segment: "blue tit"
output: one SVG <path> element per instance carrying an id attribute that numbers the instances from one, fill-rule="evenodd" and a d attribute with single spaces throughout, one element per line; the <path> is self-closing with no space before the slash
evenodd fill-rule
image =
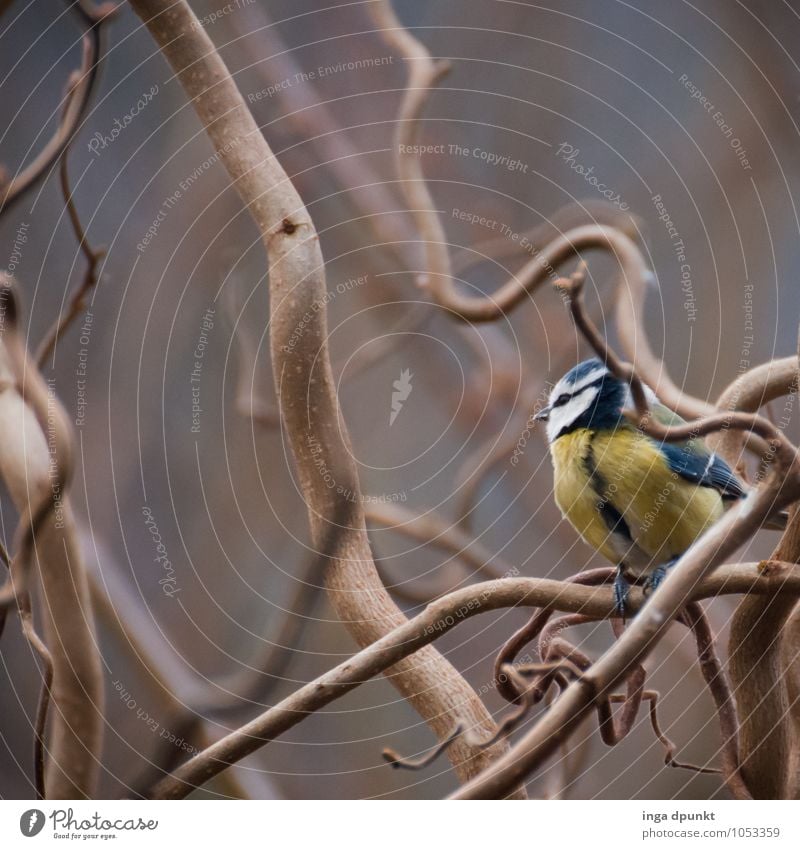
<path id="1" fill-rule="evenodd" d="M 679 443 L 661 443 L 642 433 L 622 415 L 622 409 L 634 407 L 628 384 L 614 376 L 596 357 L 574 367 L 555 385 L 547 405 L 534 417 L 545 422 L 554 471 L 554 493 L 557 506 L 585 541 L 618 567 L 614 593 L 618 610 L 623 615 L 631 580 L 644 584 L 645 593 L 657 588 L 669 568 L 704 531 L 721 517 L 726 501 L 744 498 L 744 487 L 726 463 L 697 439 Z M 660 403 L 653 391 L 645 388 L 654 419 L 666 424 L 681 424 L 684 420 Z"/>

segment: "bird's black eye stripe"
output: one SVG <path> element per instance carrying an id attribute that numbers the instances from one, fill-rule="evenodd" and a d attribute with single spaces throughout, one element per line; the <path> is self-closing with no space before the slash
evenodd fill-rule
<path id="1" fill-rule="evenodd" d="M 598 378 L 590 383 L 582 387 L 578 392 L 573 395 L 566 393 L 561 394 L 551 405 L 553 407 L 561 407 L 574 397 L 576 397 L 584 392 L 588 389 L 597 387 L 602 383 L 605 378 L 605 373 Z"/>

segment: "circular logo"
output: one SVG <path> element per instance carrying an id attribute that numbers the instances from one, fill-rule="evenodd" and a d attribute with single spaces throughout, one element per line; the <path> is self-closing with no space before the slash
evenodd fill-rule
<path id="1" fill-rule="evenodd" d="M 35 809 L 30 809 L 22 814 L 20 818 L 20 829 L 22 834 L 28 837 L 32 837 L 38 835 L 44 827 L 45 821 L 45 815 L 41 810 Z"/>

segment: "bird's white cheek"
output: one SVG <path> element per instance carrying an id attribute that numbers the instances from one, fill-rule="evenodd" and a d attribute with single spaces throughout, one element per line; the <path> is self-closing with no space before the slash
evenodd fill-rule
<path id="1" fill-rule="evenodd" d="M 547 424 L 547 437 L 550 442 L 554 441 L 562 430 L 570 425 L 589 409 L 597 395 L 597 388 L 586 390 L 575 396 L 562 406 L 553 408 Z"/>

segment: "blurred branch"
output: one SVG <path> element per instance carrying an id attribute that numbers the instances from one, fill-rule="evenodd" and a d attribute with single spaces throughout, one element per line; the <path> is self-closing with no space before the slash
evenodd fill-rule
<path id="1" fill-rule="evenodd" d="M 302 85 L 276 86 L 273 94 L 263 105 L 276 103 L 272 119 L 263 128 L 267 133 L 281 131 L 288 125 L 302 140 L 280 152 L 282 159 L 302 161 L 291 176 L 300 191 L 306 182 L 317 187 L 320 165 L 342 190 L 341 197 L 356 214 L 350 220 L 365 225 L 359 227 L 359 233 L 370 232 L 375 243 L 368 245 L 371 256 L 376 250 L 388 254 L 393 272 L 376 276 L 375 281 L 387 282 L 398 270 L 416 268 L 420 261 L 420 248 L 416 240 L 416 233 L 405 211 L 401 209 L 392 185 L 371 167 L 369 154 L 361 152 L 351 141 L 348 130 L 334 115 L 325 101 L 320 99 L 314 83 L 308 79 L 279 34 L 277 25 L 269 17 L 263 4 L 256 3 L 240 7 L 239 14 L 230 17 L 230 25 L 238 35 L 237 43 L 268 85 L 277 80 L 303 80 Z M 403 318 L 367 347 L 358 350 L 348 364 L 347 379 L 352 380 L 398 346 L 404 338 L 402 332 L 421 326 L 432 318 L 434 312 L 424 303 L 409 303 Z M 279 416 L 266 407 L 257 413 L 265 425 L 277 426 Z M 276 115 L 280 107 L 285 114 Z"/>
<path id="2" fill-rule="evenodd" d="M 441 589 L 436 595 L 451 591 L 456 580 L 467 580 L 473 575 L 479 575 L 486 579 L 514 576 L 519 573 L 518 569 L 490 552 L 488 548 L 454 525 L 449 524 L 433 511 L 421 515 L 392 504 L 368 504 L 365 509 L 368 522 L 377 524 L 402 534 L 421 543 L 450 552 L 463 564 L 473 571 L 469 574 L 461 573 L 459 577 L 448 575 L 443 580 Z"/>
<path id="3" fill-rule="evenodd" d="M 61 310 L 57 319 L 46 333 L 35 354 L 35 360 L 39 368 L 43 368 L 48 358 L 54 354 L 59 338 L 86 307 L 86 299 L 90 291 L 98 284 L 98 267 L 105 255 L 105 250 L 101 248 L 95 249 L 89 243 L 76 206 L 70 185 L 68 171 L 68 155 L 74 135 L 68 139 L 60 158 L 59 175 L 61 189 L 70 222 L 80 250 L 83 254 L 86 261 L 86 267 L 82 281 L 72 294 L 66 311 Z M 66 112 L 74 95 L 74 88 L 68 97 Z"/>
<path id="4" fill-rule="evenodd" d="M 620 227 L 597 224 L 579 226 L 554 234 L 544 247 L 535 251 L 532 259 L 491 295 L 462 295 L 455 286 L 447 238 L 436 207 L 427 185 L 419 156 L 408 153 L 417 141 L 420 114 L 426 103 L 430 89 L 447 69 L 446 64 L 434 62 L 425 47 L 404 28 L 397 18 L 389 0 L 377 0 L 367 7 L 387 40 L 406 58 L 409 68 L 407 88 L 398 113 L 395 156 L 398 175 L 425 250 L 426 271 L 419 280 L 437 303 L 464 320 L 475 322 L 492 321 L 508 313 L 547 279 L 554 279 L 558 265 L 586 250 L 598 248 L 609 252 L 619 261 L 622 273 L 617 304 L 617 326 L 624 348 L 648 382 L 666 405 L 685 417 L 708 414 L 713 408 L 708 404 L 681 391 L 670 379 L 663 364 L 652 351 L 643 328 L 643 311 L 647 284 L 653 277 L 638 246 Z"/>
<path id="5" fill-rule="evenodd" d="M 98 774 L 103 725 L 103 685 L 100 659 L 93 631 L 93 618 L 85 570 L 67 490 L 72 468 L 72 431 L 51 384 L 46 384 L 28 356 L 19 331 L 19 313 L 11 279 L 5 277 L 0 290 L 4 320 L 3 343 L 5 388 L 0 394 L 0 471 L 21 517 L 15 540 L 16 551 L 11 572 L 12 586 L 3 590 L 4 602 L 17 598 L 24 630 L 45 662 L 45 685 L 37 723 L 37 746 L 41 748 L 47 702 L 51 696 L 55 708 L 51 720 L 52 738 L 47 747 L 48 758 L 44 775 L 45 797 L 59 799 L 92 797 Z M 44 643 L 50 656 L 45 655 L 32 628 L 29 594 L 30 575 L 36 563 L 43 596 Z M 41 772 L 43 754 L 36 755 L 37 772 Z M 48 682 L 52 661 L 52 689 Z"/>
<path id="6" fill-rule="evenodd" d="M 421 157 L 403 153 L 404 147 L 413 145 L 417 137 L 418 119 L 426 104 L 432 87 L 449 71 L 449 63 L 434 61 L 424 46 L 400 23 L 389 0 L 377 0 L 366 6 L 365 10 L 380 29 L 383 37 L 404 59 L 408 70 L 406 88 L 398 111 L 394 140 L 396 173 L 410 213 L 415 223 L 425 256 L 425 272 L 418 275 L 418 286 L 434 288 L 433 273 L 443 273 L 449 282 L 451 275 L 450 256 L 445 234 L 422 170 Z"/>
<path id="7" fill-rule="evenodd" d="M 764 405 L 784 395 L 797 396 L 797 356 L 792 356 L 770 361 L 743 373 L 726 388 L 720 396 L 716 404 L 719 410 L 755 412 Z M 741 430 L 727 429 L 711 436 L 708 441 L 711 447 L 733 468 L 741 467 L 746 436 Z"/>
<path id="8" fill-rule="evenodd" d="M 230 176 L 262 234 L 270 263 L 272 364 L 282 415 L 298 467 L 301 486 L 307 502 L 312 536 L 317 551 L 328 559 L 327 584 L 332 603 L 358 644 L 367 646 L 406 621 L 380 582 L 369 550 L 356 471 L 338 405 L 326 342 L 324 266 L 315 229 L 303 203 L 260 132 L 213 44 L 184 0 L 131 0 L 131 5 L 144 22 L 175 71 Z M 494 725 L 482 703 L 453 666 L 431 647 L 412 663 L 401 658 L 390 680 L 440 737 L 447 735 L 454 719 L 490 735 Z M 477 773 L 498 753 L 478 751 L 460 742 L 449 753 L 462 781 Z M 336 483 L 334 490 L 326 484 L 328 474 Z"/>
<path id="9" fill-rule="evenodd" d="M 768 599 L 742 599 L 732 618 L 729 640 L 729 662 L 741 724 L 742 771 L 746 784 L 755 798 L 774 799 L 790 799 L 796 778 L 792 773 L 798 741 L 793 727 L 786 669 L 782 649 L 784 635 L 791 632 L 787 625 L 797 600 L 779 596 Z M 800 512 L 796 504 L 790 512 L 788 526 L 773 553 L 773 558 L 800 564 Z M 735 404 L 762 405 L 765 391 L 758 397 L 758 390 L 776 386 L 773 372 L 768 372 L 768 384 L 759 385 L 755 380 L 749 382 L 750 396 L 742 400 L 743 391 L 736 400 Z M 794 375 L 790 385 L 782 387 L 796 395 L 800 351 L 794 361 Z"/>
<path id="10" fill-rule="evenodd" d="M 32 161 L 8 182 L 0 186 L 0 213 L 4 212 L 46 173 L 64 151 L 75 133 L 79 128 L 89 102 L 96 80 L 102 49 L 101 32 L 103 22 L 109 20 L 118 8 L 108 2 L 94 8 L 89 2 L 69 3 L 82 20 L 85 32 L 82 42 L 82 60 L 80 68 L 70 75 L 64 97 L 65 106 L 54 134 Z"/>
<path id="11" fill-rule="evenodd" d="M 751 799 L 752 795 L 742 776 L 742 760 L 740 754 L 740 730 L 734 702 L 727 676 L 716 651 L 714 636 L 708 619 L 701 606 L 696 603 L 688 603 L 680 617 L 691 630 L 695 637 L 700 668 L 716 707 L 722 740 L 721 750 L 722 772 L 726 785 L 735 799 Z"/>
<path id="12" fill-rule="evenodd" d="M 303 153 L 311 168 L 321 164 L 344 191 L 343 197 L 371 232 L 377 248 L 391 252 L 394 266 L 399 261 L 401 269 L 416 265 L 414 238 L 415 234 L 404 214 L 398 210 L 398 201 L 388 182 L 372 169 L 367 156 L 349 141 L 347 131 L 336 118 L 325 101 L 319 99 L 313 82 L 305 79 L 303 84 L 277 88 L 268 102 L 277 104 L 266 130 L 289 125 L 302 138 L 302 145 L 291 147 L 291 154 Z M 278 80 L 295 80 L 303 77 L 303 71 L 280 36 L 275 22 L 269 17 L 264 4 L 254 3 L 242 6 L 237 15 L 231 16 L 230 25 L 238 36 L 237 43 L 268 84 Z M 305 179 L 301 173 L 294 178 L 295 184 Z M 286 114 L 277 115 L 279 105 Z M 313 169 L 308 176 L 316 179 Z"/>

